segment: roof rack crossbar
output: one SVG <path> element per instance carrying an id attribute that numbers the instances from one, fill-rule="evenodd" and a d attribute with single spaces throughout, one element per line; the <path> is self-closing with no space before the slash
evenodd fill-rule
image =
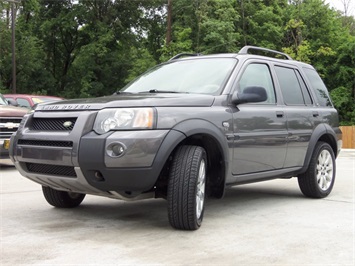
<path id="1" fill-rule="evenodd" d="M 262 51 L 279 55 L 283 56 L 285 59 L 289 60 L 293 60 L 288 54 L 266 48 L 254 46 L 245 46 L 238 52 L 241 54 L 248 54 L 249 50 L 255 50 Z"/>
<path id="2" fill-rule="evenodd" d="M 203 54 L 199 53 L 194 53 L 196 54 L 190 53 L 181 53 L 179 54 L 178 54 L 174 56 L 167 61 L 170 61 L 175 60 L 185 56 L 200 56 Z"/>

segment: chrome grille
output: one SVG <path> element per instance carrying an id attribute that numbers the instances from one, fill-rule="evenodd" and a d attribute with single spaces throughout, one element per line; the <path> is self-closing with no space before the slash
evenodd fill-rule
<path id="1" fill-rule="evenodd" d="M 28 172 L 32 173 L 45 174 L 61 176 L 72 177 L 76 177 L 76 173 L 73 166 L 68 166 L 50 165 L 42 164 L 30 163 L 26 163 L 26 166 L 28 170 Z"/>
<path id="2" fill-rule="evenodd" d="M 48 131 L 70 131 L 74 128 L 77 118 L 34 118 L 31 126 L 30 127 L 31 130 Z"/>
<path id="3" fill-rule="evenodd" d="M 20 123 L 22 119 L 23 118 L 9 117 L 1 117 L 0 120 L 0 139 L 7 139 L 11 137 L 12 133 L 16 132 Z"/>
<path id="4" fill-rule="evenodd" d="M 1 117 L 0 119 L 0 123 L 8 123 L 6 122 L 20 123 L 22 120 L 22 118 L 18 118 L 8 117 L 9 118 L 5 117 Z"/>

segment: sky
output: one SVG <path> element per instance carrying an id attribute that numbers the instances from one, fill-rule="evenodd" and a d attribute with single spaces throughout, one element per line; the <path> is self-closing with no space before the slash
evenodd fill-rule
<path id="1" fill-rule="evenodd" d="M 351 15 L 355 17 L 355 0 L 326 0 L 325 2 L 327 3 L 332 7 L 343 12 L 344 12 L 344 7 L 343 2 L 345 2 L 349 4 L 348 13 L 348 15 Z"/>

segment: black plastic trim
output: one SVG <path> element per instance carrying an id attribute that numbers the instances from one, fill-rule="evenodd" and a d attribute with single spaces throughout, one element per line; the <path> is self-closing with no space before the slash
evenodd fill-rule
<path id="1" fill-rule="evenodd" d="M 133 168 L 109 168 L 105 166 L 104 157 L 100 155 L 104 154 L 105 142 L 108 135 L 106 134 L 98 136 L 97 134 L 91 132 L 81 138 L 79 153 L 79 165 L 88 183 L 98 189 L 105 191 L 122 191 L 141 192 L 149 190 L 154 186 L 166 161 L 174 149 L 186 136 L 180 132 L 171 129 L 164 139 L 158 151 L 151 167 Z M 103 178 L 98 178 L 97 172 L 101 174 L 98 176 Z"/>

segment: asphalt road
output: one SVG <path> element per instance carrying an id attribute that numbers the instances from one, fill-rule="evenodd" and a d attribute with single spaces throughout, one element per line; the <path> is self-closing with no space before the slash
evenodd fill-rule
<path id="1" fill-rule="evenodd" d="M 191 232 L 173 230 L 168 223 L 166 202 L 160 199 L 131 202 L 126 202 L 92 196 L 88 196 L 78 208 L 66 210 L 53 208 L 43 198 L 40 186 L 24 178 L 12 167 L 2 166 L 0 170 L 1 192 L 0 196 L 1 216 L 1 248 L 0 265 L 189 265 L 194 264 L 211 265 L 355 265 L 355 180 L 355 150 L 343 150 L 337 161 L 337 173 L 335 186 L 331 195 L 324 199 L 317 200 L 304 198 L 298 187 L 297 179 L 268 181 L 261 183 L 230 188 L 222 200 L 208 199 L 204 219 L 201 229 Z"/>

